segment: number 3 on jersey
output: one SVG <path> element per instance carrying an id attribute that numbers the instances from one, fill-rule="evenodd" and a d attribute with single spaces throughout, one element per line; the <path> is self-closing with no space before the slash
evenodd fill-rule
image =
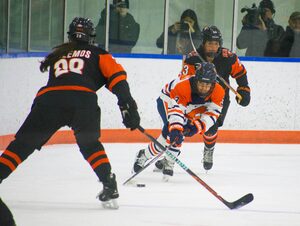
<path id="1" fill-rule="evenodd" d="M 69 73 L 71 72 L 76 73 L 81 75 L 84 67 L 84 60 L 80 58 L 72 58 L 70 59 L 61 59 L 57 61 L 54 65 L 54 74 L 57 78 L 58 77 L 63 74 Z"/>

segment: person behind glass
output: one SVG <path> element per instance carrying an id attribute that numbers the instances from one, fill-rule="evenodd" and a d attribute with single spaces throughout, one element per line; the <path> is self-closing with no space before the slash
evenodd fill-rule
<path id="1" fill-rule="evenodd" d="M 242 8 L 241 11 L 242 13 L 246 12 L 246 14 L 243 18 L 242 21 L 242 25 L 243 25 L 240 32 L 237 37 L 236 44 L 238 49 L 246 49 L 245 56 L 264 56 L 264 54 L 268 39 L 267 29 L 264 22 L 261 17 L 259 10 L 254 3 L 251 8 L 247 7 Z"/>
<path id="2" fill-rule="evenodd" d="M 268 41 L 264 52 L 264 56 L 268 56 L 275 57 L 280 55 L 280 43 L 282 39 L 284 34 L 284 30 L 282 26 L 276 24 L 274 20 L 275 11 L 275 7 L 273 2 L 270 0 L 262 0 L 259 5 L 260 14 L 263 21 L 267 30 L 268 37 Z"/>
<path id="3" fill-rule="evenodd" d="M 195 74 L 185 79 L 178 78 L 173 80 L 164 86 L 158 99 L 157 100 L 157 109 L 163 121 L 163 126 L 161 134 L 157 139 L 159 143 L 166 147 L 171 144 L 168 150 L 175 156 L 179 156 L 181 144 L 184 140 L 184 136 L 190 137 L 196 134 L 204 135 L 216 122 L 220 114 L 225 93 L 223 87 L 216 82 L 217 78 L 216 67 L 211 63 L 200 63 L 195 73 Z M 150 142 L 147 148 L 141 150 L 137 153 L 133 168 L 134 173 L 140 171 L 144 166 L 146 162 L 161 152 L 160 148 L 153 142 Z M 171 176 L 173 176 L 173 171 L 175 160 L 168 155 L 154 164 L 163 172 L 163 181 L 168 181 Z"/>
<path id="4" fill-rule="evenodd" d="M 5 179 L 30 155 L 37 149 L 41 148 L 57 130 L 64 126 L 69 126 L 74 132 L 75 137 L 81 153 L 103 185 L 103 189 L 99 194 L 98 198 L 105 205 L 117 208 L 117 204 L 116 200 L 119 196 L 115 174 L 111 173 L 111 165 L 104 148 L 102 144 L 99 140 L 100 134 L 100 108 L 98 104 L 96 91 L 105 85 L 107 89 L 117 96 L 118 103 L 125 126 L 132 130 L 138 127 L 140 120 L 136 104 L 130 93 L 129 85 L 126 80 L 127 75 L 122 66 L 116 62 L 112 55 L 100 48 L 93 45 L 95 34 L 94 26 L 90 19 L 86 18 L 77 17 L 70 23 L 68 34 L 69 41 L 59 46 L 55 47 L 51 53 L 47 55 L 40 65 L 41 72 L 45 72 L 49 69 L 49 76 L 47 84 L 38 90 L 29 114 L 15 136 L 15 139 L 9 144 L 0 157 L 0 183 Z"/>
<path id="5" fill-rule="evenodd" d="M 223 47 L 223 39 L 220 30 L 215 26 L 206 26 L 202 31 L 203 41 L 199 48 L 195 51 L 193 51 L 186 56 L 183 65 L 182 70 L 179 76 L 182 79 L 187 78 L 194 74 L 198 66 L 202 61 L 198 55 L 199 55 L 206 61 L 214 64 L 216 68 L 218 75 L 222 77 L 229 84 L 229 78 L 232 77 L 236 82 L 238 86 L 237 91 L 243 99 L 235 98 L 238 104 L 244 107 L 250 103 L 250 89 L 247 77 L 247 71 L 243 64 L 240 61 L 237 55 L 226 48 Z M 223 103 L 223 107 L 219 117 L 218 116 L 217 122 L 204 133 L 203 138 L 204 142 L 203 159 L 203 168 L 206 170 L 210 170 L 213 165 L 213 154 L 214 152 L 218 134 L 218 128 L 222 127 L 230 104 L 230 100 L 229 89 L 220 80 L 219 82 L 225 90 L 225 95 Z"/>
<path id="6" fill-rule="evenodd" d="M 190 42 L 189 29 L 191 30 L 191 33 L 194 44 L 198 47 L 201 41 L 201 31 L 198 22 L 197 16 L 195 12 L 190 9 L 186 9 L 182 14 L 180 19 L 181 20 L 168 27 L 168 43 L 167 54 L 186 54 L 192 50 L 192 46 Z M 164 48 L 164 31 L 156 41 L 156 46 L 159 48 Z"/>
<path id="7" fill-rule="evenodd" d="M 291 14 L 288 21 L 289 25 L 286 28 L 286 30 L 283 38 L 281 42 L 280 55 L 280 56 L 287 57 L 300 57 L 300 12 L 296 11 Z"/>
<path id="8" fill-rule="evenodd" d="M 131 53 L 133 48 L 136 44 L 138 40 L 140 31 L 140 26 L 135 20 L 133 16 L 128 12 L 129 8 L 129 0 L 113 0 L 113 4 L 110 4 L 109 35 L 109 51 L 113 53 Z M 96 27 L 96 31 L 97 35 L 96 38 L 96 42 L 101 48 L 105 48 L 105 39 L 106 17 L 106 9 L 101 11 L 101 16 L 98 23 Z"/>

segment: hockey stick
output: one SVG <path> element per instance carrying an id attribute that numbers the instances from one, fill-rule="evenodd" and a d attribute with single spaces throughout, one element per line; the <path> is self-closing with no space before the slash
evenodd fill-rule
<path id="1" fill-rule="evenodd" d="M 138 125 L 138 130 L 141 132 L 146 136 L 159 147 L 162 151 L 148 162 L 146 165 L 137 172 L 135 173 L 124 182 L 123 185 L 125 185 L 134 178 L 148 167 L 154 162 L 160 158 L 171 145 L 167 146 L 169 147 L 164 147 L 163 145 L 156 141 L 156 139 L 147 133 L 143 127 L 139 126 Z"/>
<path id="2" fill-rule="evenodd" d="M 242 96 L 231 86 L 230 85 L 227 81 L 217 74 L 218 79 L 228 88 L 238 97 L 239 101 L 243 100 L 242 99 Z M 191 44 L 193 49 L 197 54 L 198 58 L 203 62 L 206 62 L 203 58 L 198 52 L 196 49 L 195 44 L 194 46 L 193 40 L 191 34 L 191 29 L 189 29 L 189 36 Z"/>
<path id="3" fill-rule="evenodd" d="M 228 202 L 206 183 L 201 179 L 192 171 L 182 162 L 176 157 L 165 147 L 160 143 L 153 137 L 147 133 L 146 134 L 145 130 L 140 126 L 137 128 L 144 134 L 153 142 L 162 149 L 161 153 L 165 153 L 171 158 L 184 170 L 203 186 L 213 195 L 218 199 L 230 209 L 236 209 L 244 206 L 251 202 L 254 198 L 253 194 L 249 193 L 237 200 L 233 202 Z"/>

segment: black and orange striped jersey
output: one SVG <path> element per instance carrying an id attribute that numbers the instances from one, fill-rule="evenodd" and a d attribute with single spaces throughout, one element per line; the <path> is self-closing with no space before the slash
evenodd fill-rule
<path id="1" fill-rule="evenodd" d="M 205 98 L 200 97 L 195 93 L 192 92 L 192 84 L 194 76 L 184 79 L 178 78 L 172 81 L 164 86 L 161 92 L 160 98 L 164 101 L 165 107 L 167 114 L 169 125 L 175 124 L 184 125 L 188 119 L 192 121 L 199 119 L 205 126 L 204 132 L 216 123 L 217 119 L 221 113 L 225 91 L 222 86 L 216 83 L 213 90 L 210 95 Z"/>
<path id="2" fill-rule="evenodd" d="M 225 48 L 221 48 L 221 53 L 216 57 L 214 59 L 212 63 L 215 65 L 218 75 L 225 79 L 229 84 L 229 77 L 236 79 L 237 85 L 243 87 L 247 87 L 248 85 L 247 72 L 244 66 L 240 61 L 236 54 Z M 199 54 L 205 59 L 202 45 L 196 52 L 194 51 L 185 56 L 184 55 L 182 71 L 180 72 L 179 77 L 184 78 L 188 77 L 194 74 L 198 65 L 202 62 L 197 55 Z M 226 93 L 228 93 L 228 88 L 221 82 L 219 83 L 226 89 Z"/>
<path id="3" fill-rule="evenodd" d="M 118 64 L 111 54 L 102 49 L 92 45 L 84 44 L 80 44 L 73 50 L 58 60 L 52 65 L 50 65 L 49 78 L 46 86 L 42 87 L 36 96 L 39 96 L 50 91 L 61 90 L 67 90 L 84 91 L 94 93 L 99 89 L 105 85 L 111 92 L 115 85 L 122 81 L 126 81 L 127 75 L 122 65 Z"/>

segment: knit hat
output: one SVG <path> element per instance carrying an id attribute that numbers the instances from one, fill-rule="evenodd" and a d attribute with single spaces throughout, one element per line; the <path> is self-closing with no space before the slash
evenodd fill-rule
<path id="1" fill-rule="evenodd" d="M 294 11 L 296 12 L 293 12 L 290 16 L 289 20 L 293 20 L 300 19 L 300 12 L 298 11 Z"/>
<path id="2" fill-rule="evenodd" d="M 129 8 L 129 0 L 113 0 L 113 4 L 117 7 L 125 8 Z"/>
<path id="3" fill-rule="evenodd" d="M 273 15 L 276 11 L 275 10 L 274 3 L 270 0 L 262 0 L 259 4 L 259 8 L 262 9 L 267 8 L 271 10 L 271 11 Z"/>

